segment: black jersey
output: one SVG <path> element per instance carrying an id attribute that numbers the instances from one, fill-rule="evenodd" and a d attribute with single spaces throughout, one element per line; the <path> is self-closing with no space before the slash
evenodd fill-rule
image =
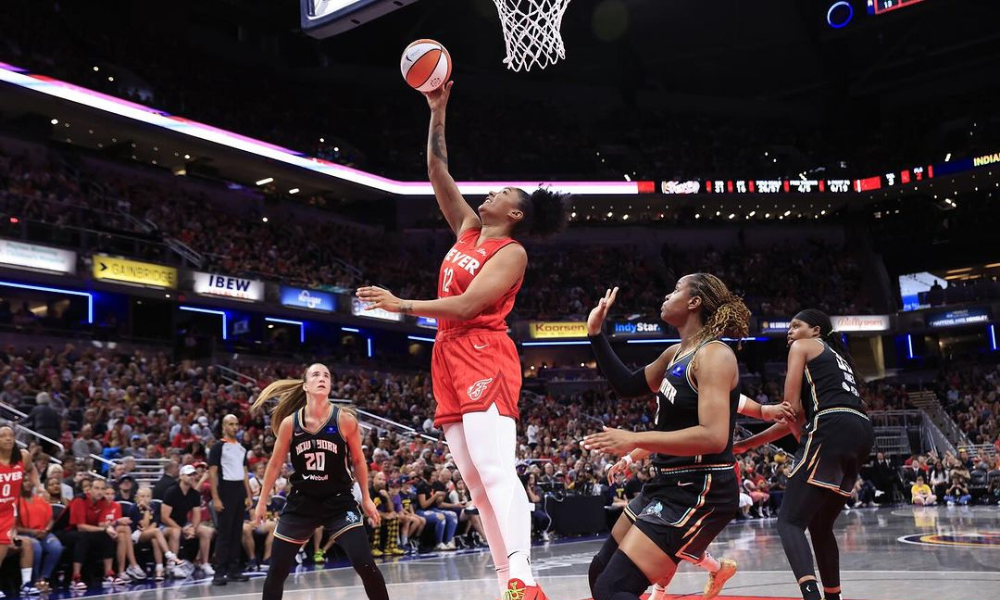
<path id="1" fill-rule="evenodd" d="M 657 412 L 654 422 L 654 429 L 658 431 L 676 431 L 699 425 L 698 404 L 698 392 L 690 370 L 690 364 L 697 352 L 709 343 L 724 343 L 716 339 L 701 344 L 694 350 L 674 359 L 668 367 L 666 373 L 656 394 L 657 402 Z M 734 389 L 729 395 L 729 441 L 723 451 L 713 454 L 690 456 L 676 456 L 659 453 L 653 455 L 652 461 L 655 466 L 663 468 L 690 467 L 701 465 L 731 465 L 735 459 L 732 453 L 732 441 L 740 394 L 739 389 Z"/>
<path id="2" fill-rule="evenodd" d="M 318 498 L 324 498 L 345 493 L 352 493 L 354 481 L 348 465 L 348 446 L 339 431 L 338 422 L 340 407 L 333 406 L 328 421 L 315 433 L 307 431 L 304 427 L 304 409 L 295 412 L 293 418 L 293 432 L 290 448 L 293 473 L 289 479 L 292 485 L 292 493 Z"/>
<path id="3" fill-rule="evenodd" d="M 811 428 L 816 412 L 830 408 L 841 407 L 854 409 L 863 412 L 863 401 L 858 390 L 856 378 L 848 362 L 821 339 L 814 340 L 823 345 L 823 352 L 805 364 L 802 385 L 802 403 L 805 413 L 807 430 Z"/>

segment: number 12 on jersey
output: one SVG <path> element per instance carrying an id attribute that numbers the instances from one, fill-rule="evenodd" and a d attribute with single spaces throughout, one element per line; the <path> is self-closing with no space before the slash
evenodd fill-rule
<path id="1" fill-rule="evenodd" d="M 450 290 L 450 286 L 454 278 L 454 269 L 449 267 L 444 269 L 444 274 L 442 282 L 442 294 L 448 293 Z"/>

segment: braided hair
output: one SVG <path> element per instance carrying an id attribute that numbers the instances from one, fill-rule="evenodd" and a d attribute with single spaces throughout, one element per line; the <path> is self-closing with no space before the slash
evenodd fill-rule
<path id="1" fill-rule="evenodd" d="M 740 297 L 732 293 L 718 277 L 707 273 L 695 273 L 686 276 L 690 296 L 702 298 L 702 310 L 701 315 L 703 326 L 694 336 L 695 342 L 699 344 L 708 340 L 730 337 L 740 340 L 748 335 L 751 312 Z"/>

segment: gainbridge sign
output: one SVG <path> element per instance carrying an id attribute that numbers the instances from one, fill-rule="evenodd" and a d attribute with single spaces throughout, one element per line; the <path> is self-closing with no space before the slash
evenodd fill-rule
<path id="1" fill-rule="evenodd" d="M 545 322 L 531 321 L 529 324 L 529 334 L 532 339 L 553 339 L 576 338 L 583 338 L 587 337 L 587 333 L 586 322 Z"/>
<path id="2" fill-rule="evenodd" d="M 135 284 L 166 288 L 177 288 L 177 268 L 108 256 L 96 253 L 93 257 L 93 275 L 95 279 L 111 280 Z"/>

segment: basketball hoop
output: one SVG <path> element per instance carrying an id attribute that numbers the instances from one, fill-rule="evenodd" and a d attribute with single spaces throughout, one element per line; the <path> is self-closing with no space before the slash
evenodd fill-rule
<path id="1" fill-rule="evenodd" d="M 513 71 L 529 70 L 536 65 L 542 69 L 565 57 L 565 48 L 560 33 L 561 21 L 570 0 L 494 0 L 502 23 L 507 55 L 503 62 Z"/>

